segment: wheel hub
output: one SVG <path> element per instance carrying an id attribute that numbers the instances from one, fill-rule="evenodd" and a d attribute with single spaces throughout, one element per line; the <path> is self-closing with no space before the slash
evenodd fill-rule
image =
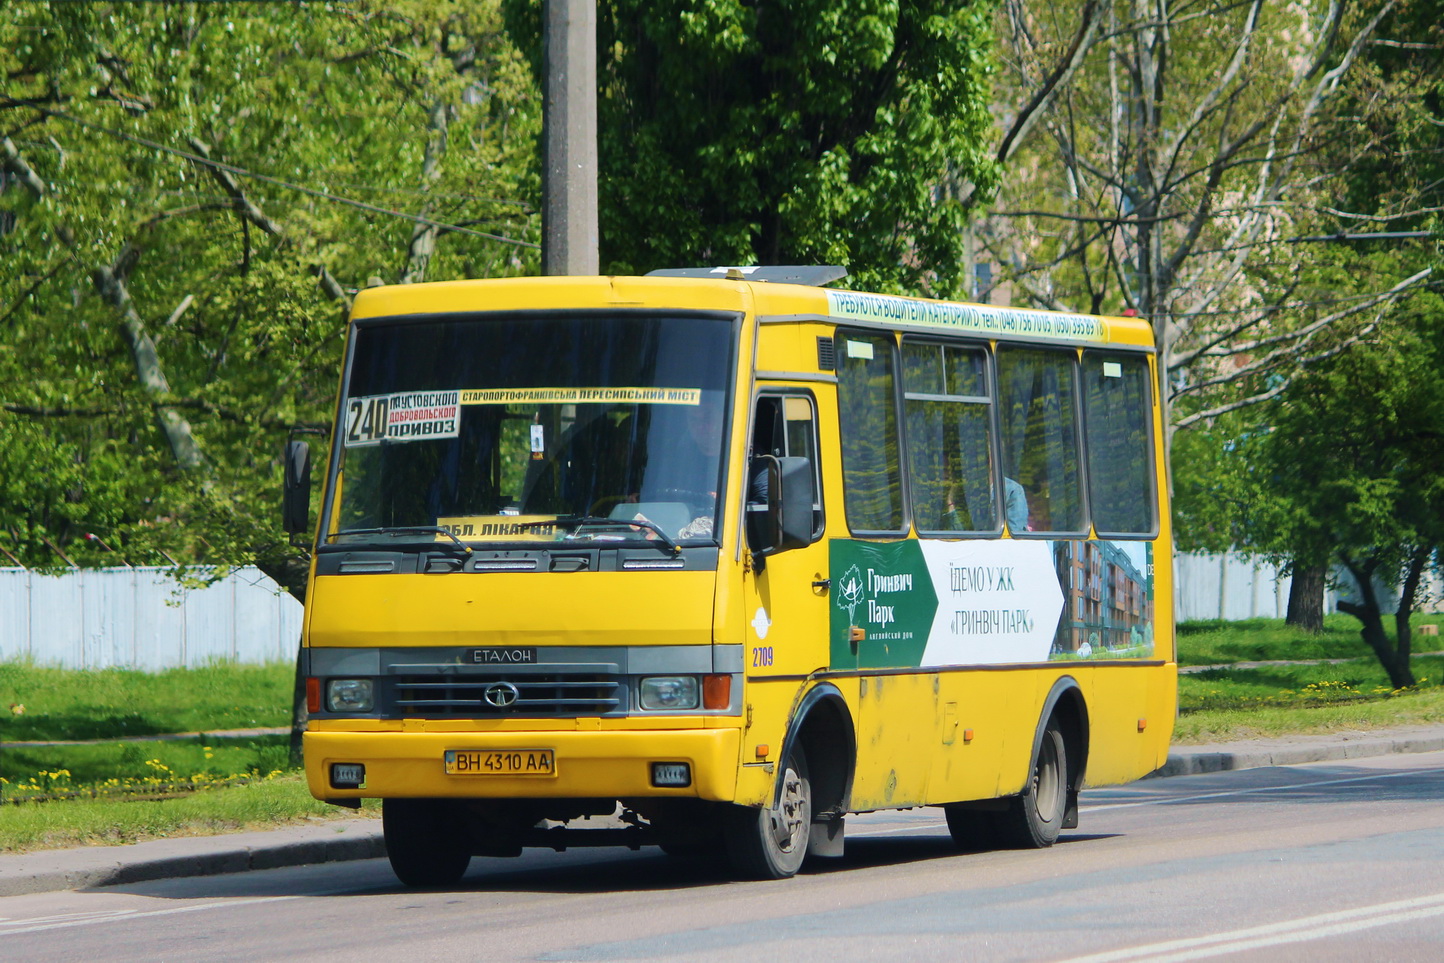
<path id="1" fill-rule="evenodd" d="M 780 850 L 790 852 L 803 830 L 803 815 L 805 808 L 802 787 L 802 781 L 794 770 L 788 769 L 784 776 L 783 790 L 778 806 L 769 813 L 773 838 Z"/>

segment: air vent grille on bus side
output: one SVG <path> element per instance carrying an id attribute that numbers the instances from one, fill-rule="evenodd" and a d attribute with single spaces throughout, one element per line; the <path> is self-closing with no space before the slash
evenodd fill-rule
<path id="1" fill-rule="evenodd" d="M 836 366 L 835 340 L 831 337 L 819 336 L 817 340 L 818 368 L 823 371 L 834 371 Z"/>

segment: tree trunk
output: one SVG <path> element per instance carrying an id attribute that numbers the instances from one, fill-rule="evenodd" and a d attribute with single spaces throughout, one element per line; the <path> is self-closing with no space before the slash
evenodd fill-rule
<path id="1" fill-rule="evenodd" d="M 299 768 L 304 765 L 302 748 L 303 736 L 307 728 L 308 712 L 306 680 L 303 669 L 305 649 L 298 644 L 293 686 L 293 707 L 289 757 L 291 767 Z"/>
<path id="2" fill-rule="evenodd" d="M 1345 558 L 1345 564 L 1358 582 L 1362 602 L 1358 603 L 1343 601 L 1338 602 L 1338 609 L 1357 618 L 1361 621 L 1361 636 L 1374 652 L 1389 676 L 1391 686 L 1395 689 L 1411 688 L 1415 684 L 1407 648 L 1407 637 L 1403 655 L 1392 645 L 1383 627 L 1381 610 L 1372 579 L 1378 566 L 1373 560 L 1360 566 Z"/>
<path id="3" fill-rule="evenodd" d="M 1322 565 L 1306 565 L 1296 562 L 1293 570 L 1286 620 L 1286 624 L 1302 629 L 1314 635 L 1323 631 L 1323 610 L 1326 567 Z"/>
<path id="4" fill-rule="evenodd" d="M 1410 620 L 1427 560 L 1433 552 L 1433 546 L 1426 546 L 1415 548 L 1410 557 L 1403 586 L 1401 588 L 1399 605 L 1395 615 L 1396 639 L 1396 659 L 1407 667 L 1411 664 L 1412 646 Z M 1412 672 L 1409 672 L 1410 684 L 1413 684 Z"/>
<path id="5" fill-rule="evenodd" d="M 424 154 L 421 187 L 423 192 L 427 192 L 439 176 L 441 156 L 446 151 L 449 110 L 444 101 L 438 100 L 428 114 L 428 139 Z M 433 224 L 423 224 L 418 222 L 414 227 L 408 252 L 407 263 L 400 280 L 402 284 L 420 283 L 425 280 L 425 274 L 435 250 L 439 229 Z M 421 211 L 423 216 L 431 216 L 432 206 L 428 198 Z"/>

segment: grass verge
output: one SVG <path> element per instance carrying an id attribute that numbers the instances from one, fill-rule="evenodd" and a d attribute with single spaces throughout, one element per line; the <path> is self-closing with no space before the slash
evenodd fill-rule
<path id="1" fill-rule="evenodd" d="M 204 737 L 173 741 L 108 743 L 0 748 L 0 788 L 6 800 L 24 796 L 61 795 L 75 791 L 122 789 L 163 792 L 177 785 L 211 784 L 281 774 L 289 768 L 289 736 L 262 736 L 221 740 Z"/>
<path id="2" fill-rule="evenodd" d="M 300 774 L 295 773 L 242 786 L 210 790 L 176 798 L 128 801 L 81 799 L 63 802 L 33 803 L 0 807 L 0 851 L 5 853 L 95 845 L 117 845 L 159 838 L 214 835 L 251 830 L 264 830 L 316 820 L 354 817 L 358 813 L 320 803 L 311 797 Z M 379 808 L 367 806 L 361 814 L 379 815 Z"/>
<path id="3" fill-rule="evenodd" d="M 1381 700 L 1302 707 L 1273 706 L 1244 711 L 1233 709 L 1207 709 L 1181 714 L 1176 723 L 1173 744 L 1182 746 L 1294 735 L 1324 734 L 1332 732 L 1383 729 L 1444 723 L 1444 689 L 1434 687 Z"/>
<path id="4" fill-rule="evenodd" d="M 129 736 L 235 729 L 289 727 L 294 666 L 284 663 L 256 666 L 222 662 L 193 670 L 181 668 L 155 673 L 123 669 L 73 670 L 39 666 L 23 661 L 0 662 L 0 740 L 18 741 L 108 739 Z"/>
<path id="5" fill-rule="evenodd" d="M 1413 658 L 1416 687 L 1395 691 L 1377 660 L 1360 638 L 1357 619 L 1335 614 L 1325 619 L 1325 631 L 1316 636 L 1293 629 L 1277 619 L 1184 623 L 1178 630 L 1180 666 L 1219 665 L 1223 666 L 1179 676 L 1179 714 L 1174 733 L 1174 744 L 1183 745 L 1249 739 L 1444 723 L 1444 657 L 1428 655 Z M 1444 644 L 1438 637 L 1417 634 L 1418 625 L 1441 623 L 1440 615 L 1415 618 L 1415 648 L 1438 649 Z M 1239 662 L 1299 661 L 1348 659 L 1337 664 L 1240 666 Z"/>
<path id="6" fill-rule="evenodd" d="M 1342 613 L 1325 616 L 1323 633 L 1316 635 L 1286 625 L 1282 619 L 1253 619 L 1231 622 L 1218 620 L 1186 622 L 1177 627 L 1179 666 L 1213 665 L 1252 661 L 1334 659 L 1374 659 L 1374 654 L 1362 640 L 1357 619 Z M 1413 648 L 1417 651 L 1444 650 L 1444 637 L 1419 635 L 1419 626 L 1444 624 L 1444 615 L 1415 616 L 1411 623 Z M 1385 624 L 1392 630 L 1390 618 Z"/>

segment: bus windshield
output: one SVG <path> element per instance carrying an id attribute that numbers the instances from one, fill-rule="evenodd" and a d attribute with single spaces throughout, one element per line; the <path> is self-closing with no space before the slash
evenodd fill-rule
<path id="1" fill-rule="evenodd" d="M 623 541 L 641 538 L 712 544 L 723 480 L 725 423 L 731 394 L 735 324 L 718 316 L 588 315 L 526 317 L 486 315 L 361 323 L 355 328 L 341 412 L 341 452 L 333 485 L 341 491 L 329 529 L 331 542 L 374 541 L 379 534 L 404 534 L 470 541 Z"/>

